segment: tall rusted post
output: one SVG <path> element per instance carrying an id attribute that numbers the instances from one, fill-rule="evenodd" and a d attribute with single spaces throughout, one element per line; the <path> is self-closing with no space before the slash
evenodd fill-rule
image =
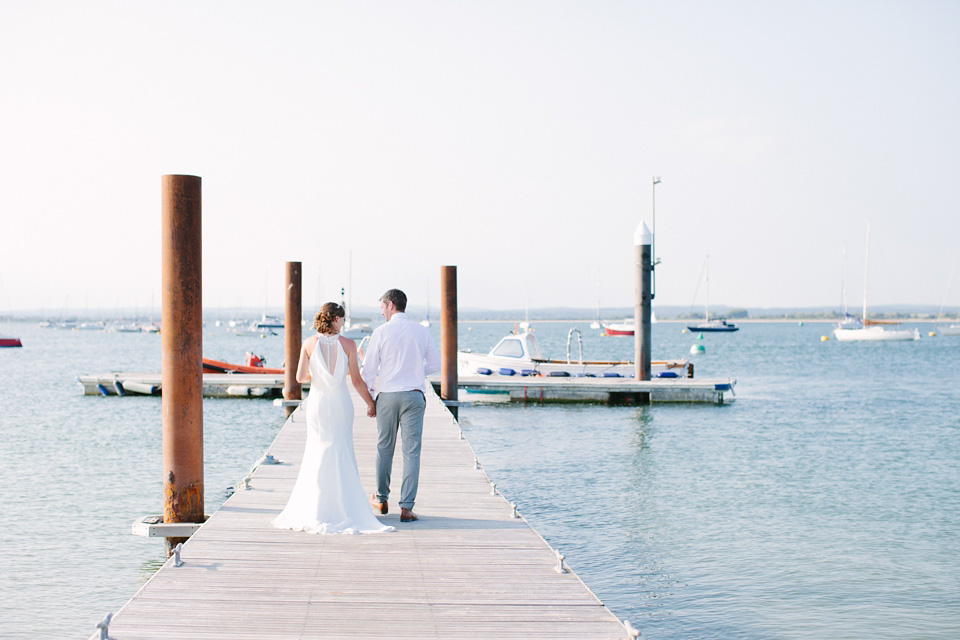
<path id="1" fill-rule="evenodd" d="M 285 374 L 283 394 L 284 400 L 302 400 L 302 388 L 300 383 L 296 380 L 296 376 L 302 339 L 302 287 L 301 262 L 286 262 L 286 276 L 285 327 L 285 349 L 284 370 Z M 296 407 L 287 405 L 285 411 L 288 418 Z"/>
<path id="2" fill-rule="evenodd" d="M 202 377 L 202 294 L 201 179 L 195 176 L 183 175 L 164 175 L 162 179 L 162 403 L 164 510 L 164 523 L 201 523 L 204 516 Z M 187 538 L 166 538 L 168 556 L 175 546 Z"/>
<path id="3" fill-rule="evenodd" d="M 441 398 L 445 401 L 456 401 L 458 397 L 458 382 L 457 367 L 458 333 L 457 266 L 441 266 Z M 454 417 L 458 417 L 458 407 L 454 405 L 448 405 L 450 410 Z"/>
<path id="4" fill-rule="evenodd" d="M 636 282 L 635 295 L 635 380 L 642 381 L 651 380 L 651 359 L 652 265 L 651 249 L 654 237 L 645 223 L 641 222 L 634 234 L 635 248 Z M 649 403 L 649 393 L 640 393 L 641 402 Z"/>

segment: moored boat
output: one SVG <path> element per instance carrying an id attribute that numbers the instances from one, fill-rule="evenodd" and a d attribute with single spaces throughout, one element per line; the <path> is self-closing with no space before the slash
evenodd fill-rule
<path id="1" fill-rule="evenodd" d="M 920 339 L 919 330 L 915 328 L 911 330 L 900 328 L 897 322 L 868 320 L 864 322 L 847 320 L 834 329 L 834 336 L 839 341 L 911 341 Z M 892 325 L 897 328 L 887 328 Z"/>
<path id="2" fill-rule="evenodd" d="M 834 336 L 839 341 L 911 341 L 920 339 L 919 330 L 915 328 L 912 330 L 899 328 L 899 322 L 890 320 L 870 320 L 867 316 L 867 281 L 869 258 L 870 225 L 868 221 L 864 268 L 864 287 L 862 315 L 860 319 L 847 313 L 834 330 Z M 886 328 L 892 324 L 895 328 Z"/>
<path id="3" fill-rule="evenodd" d="M 572 329 L 568 335 L 567 360 L 549 359 L 543 356 L 533 330 L 525 330 L 505 336 L 486 354 L 458 352 L 458 375 L 465 376 L 485 375 L 494 376 L 606 377 L 618 377 L 627 378 L 634 374 L 634 363 L 630 361 L 608 361 L 584 360 L 581 352 L 578 358 L 573 358 L 571 352 L 572 337 L 576 329 Z M 686 360 L 651 361 L 651 378 L 693 377 L 692 367 Z"/>
<path id="4" fill-rule="evenodd" d="M 345 323 L 341 333 L 342 336 L 353 340 L 361 340 L 365 337 L 370 335 L 373 333 L 373 329 L 371 325 L 365 323 L 357 324 L 349 324 Z"/>
<path id="5" fill-rule="evenodd" d="M 260 337 L 273 336 L 278 335 L 277 332 L 272 329 L 266 328 L 258 328 L 253 324 L 246 328 L 239 327 L 227 330 L 237 336 L 246 337 L 252 337 L 250 336 Z"/>
<path id="6" fill-rule="evenodd" d="M 687 325 L 688 331 L 705 332 L 734 332 L 739 330 L 739 327 L 731 323 L 727 323 L 725 318 L 719 317 L 710 318 L 709 303 L 709 287 L 710 283 L 709 272 L 709 256 L 706 256 L 704 266 L 705 276 L 704 280 L 706 287 L 706 295 L 704 317 L 704 322 L 694 325 Z"/>
<path id="7" fill-rule="evenodd" d="M 122 323 L 116 324 L 110 327 L 113 332 L 126 333 L 140 333 L 142 330 L 140 326 L 136 324 L 132 323 Z"/>
<path id="8" fill-rule="evenodd" d="M 245 355 L 245 365 L 225 362 L 207 358 L 202 358 L 203 369 L 203 373 L 225 373 L 248 374 L 256 373 L 267 374 L 276 374 L 281 375 L 285 372 L 283 368 L 269 368 L 265 367 L 266 362 L 264 357 L 248 352 Z"/>
<path id="9" fill-rule="evenodd" d="M 22 347 L 21 341 L 18 337 L 8 336 L 0 334 L 0 347 Z"/>
<path id="10" fill-rule="evenodd" d="M 276 316 L 271 316 L 264 313 L 259 321 L 254 322 L 251 326 L 251 329 L 281 329 L 285 327 L 284 320 Z"/>
<path id="11" fill-rule="evenodd" d="M 635 335 L 635 318 L 625 318 L 622 322 L 616 323 L 600 323 L 605 335 L 610 336 L 631 336 Z"/>
<path id="12" fill-rule="evenodd" d="M 706 332 L 729 332 L 738 331 L 740 328 L 733 324 L 727 323 L 724 318 L 715 318 L 697 325 L 687 325 L 687 329 L 691 331 Z"/>

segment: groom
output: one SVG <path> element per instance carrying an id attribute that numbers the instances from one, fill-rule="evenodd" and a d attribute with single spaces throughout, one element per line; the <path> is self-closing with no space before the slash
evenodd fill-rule
<path id="1" fill-rule="evenodd" d="M 365 352 L 362 370 L 362 377 L 375 400 L 378 435 L 378 445 L 376 462 L 377 490 L 371 497 L 371 505 L 380 514 L 387 514 L 392 465 L 398 431 L 401 437 L 403 460 L 403 475 L 399 505 L 401 523 L 419 520 L 413 509 L 418 489 L 423 420 L 426 403 L 424 393 L 426 386 L 425 376 L 440 370 L 439 355 L 429 331 L 406 315 L 407 296 L 399 289 L 390 289 L 379 299 L 382 313 L 387 322 L 374 330 Z"/>

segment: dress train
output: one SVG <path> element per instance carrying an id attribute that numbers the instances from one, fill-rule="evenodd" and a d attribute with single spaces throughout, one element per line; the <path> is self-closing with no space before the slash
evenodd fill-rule
<path id="1" fill-rule="evenodd" d="M 354 407 L 346 385 L 347 359 L 338 337 L 321 334 L 309 361 L 311 387 L 303 407 L 307 423 L 306 443 L 301 467 L 295 485 L 284 509 L 272 522 L 274 527 L 321 534 L 373 533 L 393 531 L 394 527 L 383 525 L 372 512 L 360 481 L 353 442 Z M 333 372 L 328 368 L 332 359 Z"/>

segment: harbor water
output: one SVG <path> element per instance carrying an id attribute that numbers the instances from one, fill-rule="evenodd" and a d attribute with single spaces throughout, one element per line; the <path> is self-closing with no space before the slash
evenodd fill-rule
<path id="1" fill-rule="evenodd" d="M 745 323 L 737 334 L 703 335 L 704 354 L 688 356 L 698 337 L 674 322 L 653 325 L 654 358 L 692 357 L 697 377 L 735 377 L 736 401 L 722 406 L 666 404 L 638 407 L 480 403 L 460 409 L 461 425 L 491 480 L 618 617 L 629 620 L 649 639 L 732 638 L 960 638 L 960 516 L 960 337 L 926 337 L 931 325 L 918 324 L 923 340 L 903 343 L 841 343 L 819 340 L 832 329 L 827 323 Z M 10 322 L 2 330 L 23 339 L 23 349 L 0 349 L 0 563 L 0 635 L 6 638 L 88 637 L 105 614 L 120 607 L 164 560 L 162 541 L 132 536 L 132 520 L 162 510 L 160 398 L 81 396 L 75 377 L 92 372 L 160 370 L 159 335 L 39 329 L 34 323 Z M 204 403 L 206 505 L 211 513 L 266 449 L 284 421 L 282 411 L 267 400 L 207 399 Z M 587 358 L 631 358 L 631 338 L 604 338 L 581 322 L 534 323 L 544 353 L 564 358 L 568 329 L 580 327 Z M 241 337 L 209 324 L 204 332 L 204 355 L 239 363 L 247 350 L 266 356 L 268 367 L 281 365 L 283 336 Z M 460 347 L 484 352 L 513 327 L 512 323 L 460 323 Z"/>

